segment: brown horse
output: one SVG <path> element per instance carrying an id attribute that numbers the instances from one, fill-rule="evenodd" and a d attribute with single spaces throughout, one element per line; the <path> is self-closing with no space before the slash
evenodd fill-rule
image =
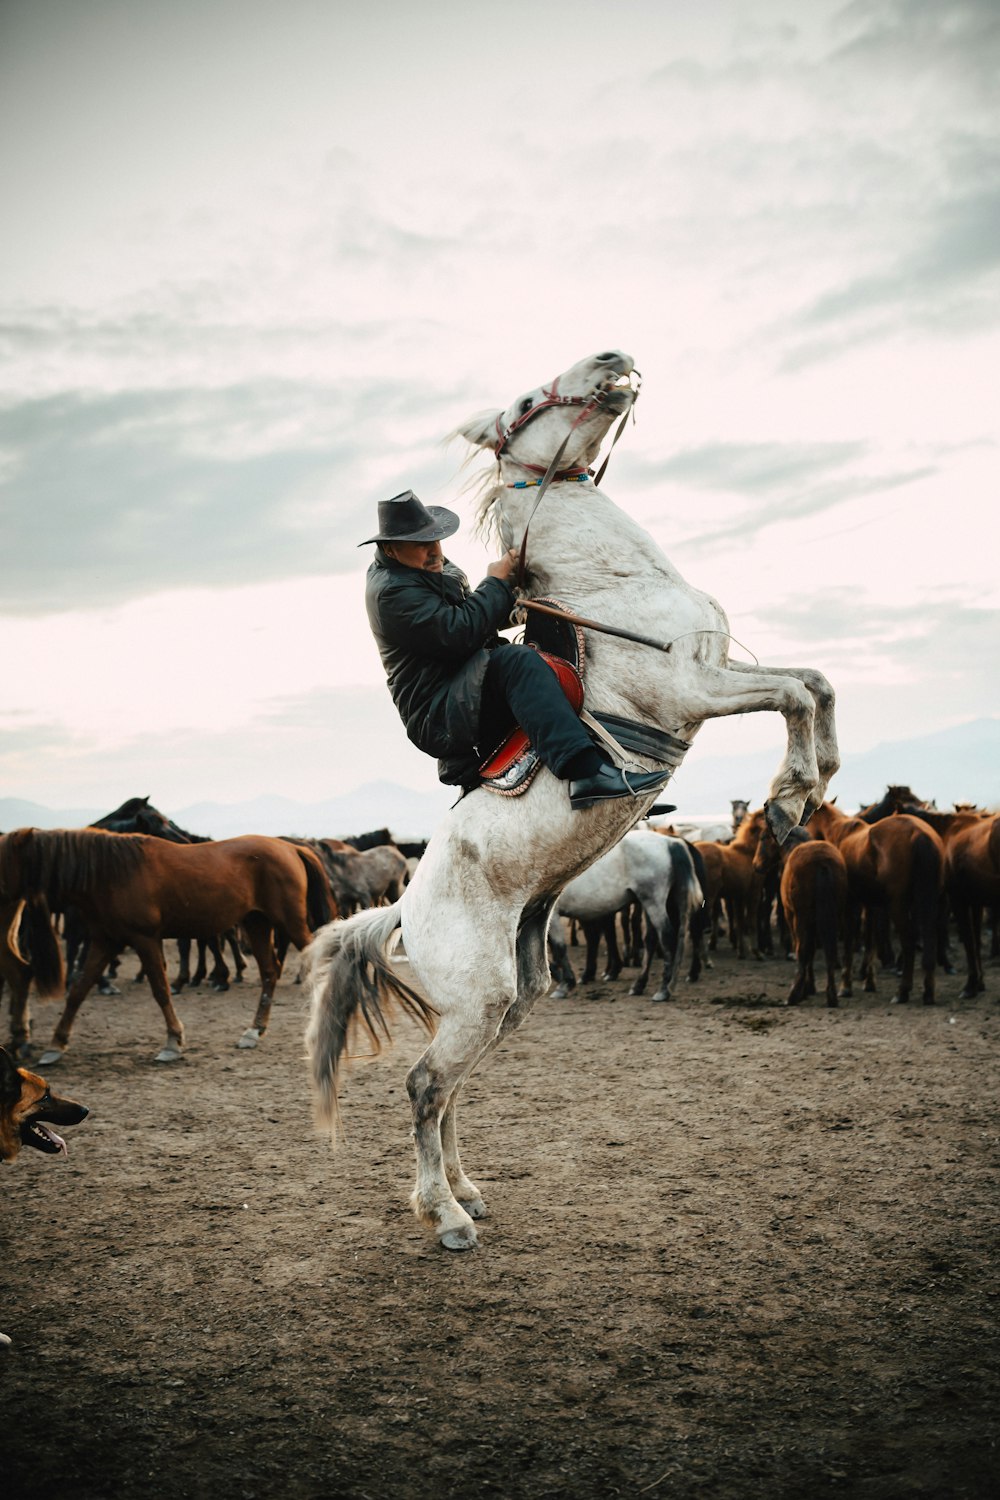
<path id="1" fill-rule="evenodd" d="M 923 1003 L 934 1004 L 938 913 L 944 882 L 944 845 L 935 831 L 917 817 L 899 813 L 870 824 L 857 817 L 850 817 L 830 803 L 824 803 L 807 822 L 808 831 L 834 844 L 840 851 L 846 864 L 850 894 L 865 911 L 864 990 L 874 992 L 875 917 L 887 909 L 901 946 L 901 975 L 895 1003 L 907 1003 L 912 987 L 918 938 L 922 945 Z M 851 994 L 854 939 L 854 922 L 849 923 L 843 992 Z"/>
<path id="2" fill-rule="evenodd" d="M 826 968 L 826 998 L 828 1007 L 836 1007 L 838 1003 L 836 980 L 839 940 L 845 935 L 848 891 L 847 869 L 843 857 L 834 844 L 811 836 L 806 828 L 792 829 L 781 847 L 768 829 L 763 833 L 754 866 L 763 873 L 773 864 L 780 873 L 779 896 L 795 954 L 797 972 L 788 996 L 788 1005 L 794 1005 L 816 992 L 814 964 L 817 947 L 823 950 Z"/>
<path id="3" fill-rule="evenodd" d="M 127 943 L 139 954 L 151 989 L 167 1024 L 167 1042 L 156 1061 L 175 1061 L 182 1053 L 184 1029 L 173 1007 L 162 945 L 164 937 L 208 937 L 241 924 L 260 971 L 262 990 L 254 1023 L 241 1037 L 239 1046 L 254 1047 L 267 1028 L 273 995 L 281 969 L 274 951 L 274 928 L 281 926 L 299 950 L 310 944 L 312 932 L 335 914 L 323 868 L 314 853 L 265 836 L 252 836 L 195 844 L 177 844 L 147 836 L 83 830 L 44 831 L 32 828 L 15 831 L 0 839 L 0 897 L 13 902 L 41 894 L 56 904 L 76 903 L 91 929 L 89 951 L 81 974 L 71 985 L 51 1043 L 39 1065 L 57 1063 L 67 1047 L 75 1015 L 111 955 Z"/>
<path id="4" fill-rule="evenodd" d="M 958 809 L 952 813 L 937 813 L 914 808 L 913 813 L 934 828 L 942 836 L 946 854 L 946 888 L 954 913 L 959 936 L 966 953 L 969 975 L 960 998 L 972 998 L 985 990 L 981 945 L 983 907 L 995 907 L 1000 898 L 1000 815 L 991 815 L 977 809 Z"/>
<path id="5" fill-rule="evenodd" d="M 726 910 L 731 943 L 740 959 L 747 957 L 747 932 L 750 936 L 752 956 L 760 958 L 757 924 L 762 882 L 752 864 L 766 819 L 764 810 L 760 809 L 744 816 L 730 844 L 718 844 L 711 841 L 698 841 L 695 846 L 704 860 L 709 876 L 710 889 L 705 894 L 707 904 L 721 900 Z"/>

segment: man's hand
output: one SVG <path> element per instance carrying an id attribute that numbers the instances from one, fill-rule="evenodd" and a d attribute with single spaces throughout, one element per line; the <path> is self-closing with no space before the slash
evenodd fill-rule
<path id="1" fill-rule="evenodd" d="M 495 577 L 508 582 L 517 569 L 520 551 L 516 548 L 510 548 L 501 558 L 487 566 L 487 576 Z"/>

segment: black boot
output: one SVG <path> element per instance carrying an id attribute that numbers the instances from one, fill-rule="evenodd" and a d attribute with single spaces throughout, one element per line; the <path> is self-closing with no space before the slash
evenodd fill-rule
<path id="1" fill-rule="evenodd" d="M 671 773 L 667 771 L 655 772 L 624 772 L 615 766 L 606 763 L 593 775 L 570 781 L 569 789 L 571 806 L 577 811 L 605 801 L 625 797 L 640 797 L 661 789 L 669 779 Z"/>

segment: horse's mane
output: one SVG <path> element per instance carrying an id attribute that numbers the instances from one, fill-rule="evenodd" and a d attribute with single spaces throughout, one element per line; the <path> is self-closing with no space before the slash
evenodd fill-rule
<path id="1" fill-rule="evenodd" d="M 25 829 L 0 839 L 0 888 L 12 891 L 43 893 L 50 901 L 58 902 L 68 896 L 85 894 L 134 875 L 143 862 L 145 846 L 151 840 L 145 835 L 119 834 L 95 830 L 51 830 Z"/>
<path id="2" fill-rule="evenodd" d="M 491 541 L 497 531 L 493 510 L 493 504 L 506 487 L 499 479 L 499 466 L 495 463 L 485 468 L 477 468 L 468 474 L 459 491 L 459 495 L 471 497 L 474 503 L 473 534 L 485 542 Z M 463 460 L 460 469 L 469 469 L 479 457 L 482 450 L 474 447 Z M 456 428 L 444 438 L 445 445 L 459 438 L 464 442 L 469 442 L 461 428 Z M 494 415 L 491 411 L 476 415 L 485 417 Z"/>

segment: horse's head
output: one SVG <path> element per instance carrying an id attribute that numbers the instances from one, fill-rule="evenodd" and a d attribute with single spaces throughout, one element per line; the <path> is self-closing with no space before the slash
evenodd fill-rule
<path id="1" fill-rule="evenodd" d="M 569 434 L 559 471 L 585 472 L 593 463 L 610 425 L 632 407 L 638 391 L 629 382 L 635 366 L 630 356 L 616 349 L 583 359 L 548 384 L 523 394 L 504 409 L 482 412 L 455 430 L 473 446 L 493 450 L 503 470 L 508 466 L 542 474 Z"/>

